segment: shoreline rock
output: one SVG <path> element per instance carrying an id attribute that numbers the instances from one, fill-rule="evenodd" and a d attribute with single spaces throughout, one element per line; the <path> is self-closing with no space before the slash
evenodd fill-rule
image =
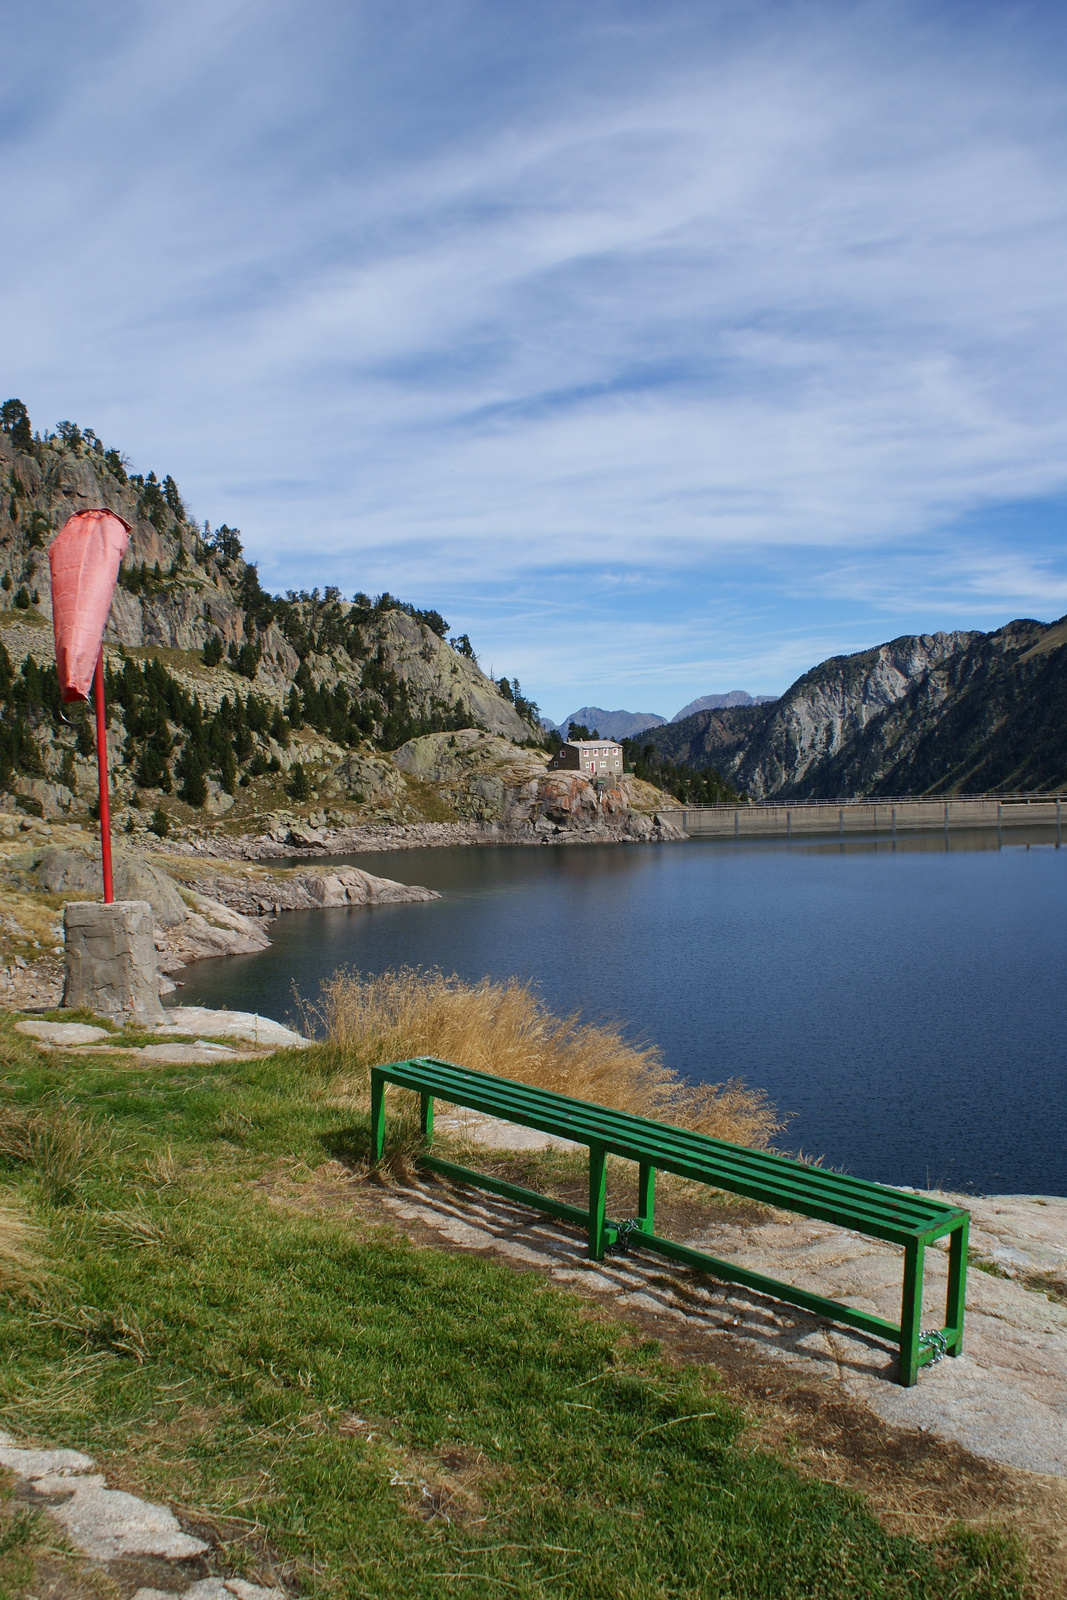
<path id="1" fill-rule="evenodd" d="M 515 828 L 492 823 L 453 822 L 377 823 L 349 826 L 286 824 L 265 835 L 251 834 L 165 842 L 156 853 L 194 858 L 224 858 L 253 861 L 304 859 L 405 850 L 457 847 L 574 845 L 604 843 L 628 844 L 682 842 L 687 838 L 667 807 L 650 814 L 633 812 L 619 821 L 591 823 L 580 827 L 561 827 L 547 817 Z"/>
<path id="2" fill-rule="evenodd" d="M 217 869 L 202 874 L 188 871 L 186 852 L 155 852 L 156 864 L 116 841 L 115 884 L 119 896 L 148 902 L 155 920 L 155 947 L 160 995 L 174 991 L 174 976 L 191 963 L 220 956 L 256 953 L 270 947 L 269 923 L 284 911 L 424 902 L 440 898 L 436 891 L 377 876 L 352 866 L 331 870 L 315 867 L 294 871 L 239 872 L 234 858 L 217 858 Z M 52 897 L 39 907 L 51 919 L 62 913 L 52 908 L 56 900 L 100 902 L 99 865 L 87 834 L 74 828 L 62 830 L 63 843 L 55 843 L 50 833 L 34 840 L 35 848 L 8 859 L 10 885 L 21 903 L 36 895 Z M 64 979 L 63 947 L 58 944 L 29 960 L 18 954 L 10 965 L 0 969 L 0 1007 L 8 1009 L 52 1009 L 61 1005 Z M 8 932 L 23 934 L 19 920 L 10 916 Z M 173 873 L 165 868 L 167 854 L 175 865 Z M 58 939 L 63 929 L 56 924 L 51 935 Z"/>

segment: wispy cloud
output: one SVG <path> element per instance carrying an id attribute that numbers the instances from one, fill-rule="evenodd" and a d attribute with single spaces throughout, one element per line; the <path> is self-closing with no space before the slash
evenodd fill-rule
<path id="1" fill-rule="evenodd" d="M 1067 481 L 1067 354 L 1064 29 L 1053 8 L 869 5 L 539 4 L 505 11 L 485 4 L 196 3 L 160 8 L 130 0 L 93 22 L 74 4 L 32 13 L 7 60 L 14 84 L 0 132 L 5 174 L 3 370 L 40 425 L 70 414 L 178 478 L 199 514 L 240 523 L 270 583 L 400 589 L 479 629 L 484 651 L 565 712 L 591 682 L 683 700 L 744 672 L 752 689 L 778 688 L 820 650 L 855 647 L 906 626 L 984 624 L 1017 610 L 1063 609 L 1067 567 L 1039 512 Z M 18 61 L 52 61 L 28 93 Z M 1012 523 L 981 520 L 1007 504 L 1020 508 Z"/>

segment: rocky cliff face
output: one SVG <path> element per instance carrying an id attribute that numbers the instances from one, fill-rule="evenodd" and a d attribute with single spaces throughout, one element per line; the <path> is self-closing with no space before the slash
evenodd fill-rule
<path id="1" fill-rule="evenodd" d="M 346 687 L 352 700 L 369 706 L 379 740 L 398 695 L 409 722 L 437 718 L 475 725 L 520 743 L 535 732 L 472 659 L 452 648 L 438 630 L 400 608 L 380 608 L 343 601 L 336 591 L 272 605 L 260 589 L 255 572 L 241 557 L 239 536 L 231 529 L 202 530 L 190 523 L 174 480 L 132 475 L 118 454 L 75 428 L 19 449 L 10 433 L 0 432 L 0 573 L 8 619 L 51 620 L 47 546 L 71 513 L 94 506 L 107 506 L 131 524 L 131 536 L 105 639 L 130 650 L 162 649 L 199 657 L 210 639 L 218 639 L 223 655 L 216 676 L 198 673 L 197 692 L 209 707 L 235 688 L 225 675 L 229 657 L 247 647 L 238 675 L 268 699 L 284 703 L 302 666 L 315 688 Z M 14 646 L 27 650 L 35 640 L 18 635 Z M 46 633 L 36 642 L 52 656 Z"/>
<path id="2" fill-rule="evenodd" d="M 1067 620 L 1049 625 L 1022 620 L 990 634 L 955 632 L 901 638 L 855 656 L 832 658 L 804 675 L 777 701 L 767 706 L 705 711 L 648 736 L 665 755 L 700 766 L 714 766 L 755 801 L 770 798 L 833 798 L 869 794 L 1013 791 L 1054 787 L 1067 783 Z"/>

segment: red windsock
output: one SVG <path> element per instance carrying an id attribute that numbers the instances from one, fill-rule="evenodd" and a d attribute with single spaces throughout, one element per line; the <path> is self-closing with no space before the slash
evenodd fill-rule
<path id="1" fill-rule="evenodd" d="M 107 509 L 92 509 L 72 515 L 49 549 L 51 573 L 55 651 L 61 696 L 64 702 L 88 699 L 121 560 L 129 542 L 129 524 Z"/>

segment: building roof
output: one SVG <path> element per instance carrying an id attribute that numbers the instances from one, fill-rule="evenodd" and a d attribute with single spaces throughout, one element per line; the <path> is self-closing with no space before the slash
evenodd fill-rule
<path id="1" fill-rule="evenodd" d="M 603 745 L 614 745 L 621 749 L 621 746 L 617 740 L 607 739 L 587 740 L 568 740 L 564 743 L 571 745 L 577 748 L 590 748 L 599 747 Z"/>

